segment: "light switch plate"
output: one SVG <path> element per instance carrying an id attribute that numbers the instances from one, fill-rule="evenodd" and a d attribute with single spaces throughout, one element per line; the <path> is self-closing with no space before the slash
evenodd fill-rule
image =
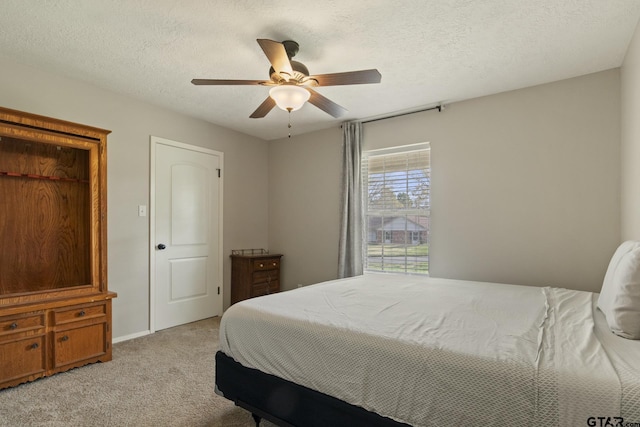
<path id="1" fill-rule="evenodd" d="M 146 205 L 138 205 L 138 216 L 141 217 L 146 217 Z"/>

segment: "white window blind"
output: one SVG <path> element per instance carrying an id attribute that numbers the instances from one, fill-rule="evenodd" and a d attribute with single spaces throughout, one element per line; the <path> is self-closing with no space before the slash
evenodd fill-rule
<path id="1" fill-rule="evenodd" d="M 363 182 L 364 230 L 363 252 L 365 256 L 364 271 L 377 271 L 428 274 L 429 268 L 429 224 L 430 202 L 430 150 L 428 142 L 409 146 L 364 152 L 361 165 Z"/>

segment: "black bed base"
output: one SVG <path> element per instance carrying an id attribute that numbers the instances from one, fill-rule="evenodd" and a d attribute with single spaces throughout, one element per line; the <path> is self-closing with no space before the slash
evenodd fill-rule
<path id="1" fill-rule="evenodd" d="M 258 427 L 261 419 L 266 419 L 279 426 L 320 427 L 354 427 L 358 426 L 377 427 L 395 427 L 407 425 L 347 403 L 341 400 L 257 370 L 245 367 L 219 350 L 216 354 L 216 383 L 217 391 L 237 405 L 251 412 Z"/>

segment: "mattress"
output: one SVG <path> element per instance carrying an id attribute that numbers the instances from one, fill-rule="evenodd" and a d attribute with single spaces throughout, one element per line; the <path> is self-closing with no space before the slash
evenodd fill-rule
<path id="1" fill-rule="evenodd" d="M 593 293 L 554 288 L 542 288 L 387 274 L 366 274 L 354 278 L 335 280 L 294 290 L 243 301 L 232 306 L 223 315 L 220 328 L 220 350 L 241 364 L 301 385 L 395 420 L 417 426 L 433 426 L 466 423 L 490 426 L 517 425 L 584 425 L 589 417 L 625 416 L 624 410 L 637 407 L 635 362 L 627 356 L 618 361 L 595 332 Z M 619 364 L 625 360 L 628 368 L 621 375 Z M 611 339 L 605 330 L 599 333 Z"/>
<path id="2" fill-rule="evenodd" d="M 619 336 L 611 332 L 608 326 L 605 316 L 597 307 L 598 297 L 594 293 L 593 304 L 593 309 L 595 324 L 595 333 L 597 337 L 601 342 L 611 362 L 615 369 L 621 384 L 621 392 L 622 396 L 621 401 L 620 416 L 627 422 L 640 426 L 640 340 L 630 340 Z"/>

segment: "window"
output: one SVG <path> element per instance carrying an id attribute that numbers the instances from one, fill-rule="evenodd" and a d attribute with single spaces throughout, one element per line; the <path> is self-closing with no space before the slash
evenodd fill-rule
<path id="1" fill-rule="evenodd" d="M 429 268 L 429 225 L 430 203 L 430 150 L 428 142 L 409 146 L 364 152 L 362 158 L 364 224 L 365 228 L 363 235 L 368 237 L 363 241 L 365 258 L 364 267 L 365 271 L 377 271 L 428 274 Z"/>

